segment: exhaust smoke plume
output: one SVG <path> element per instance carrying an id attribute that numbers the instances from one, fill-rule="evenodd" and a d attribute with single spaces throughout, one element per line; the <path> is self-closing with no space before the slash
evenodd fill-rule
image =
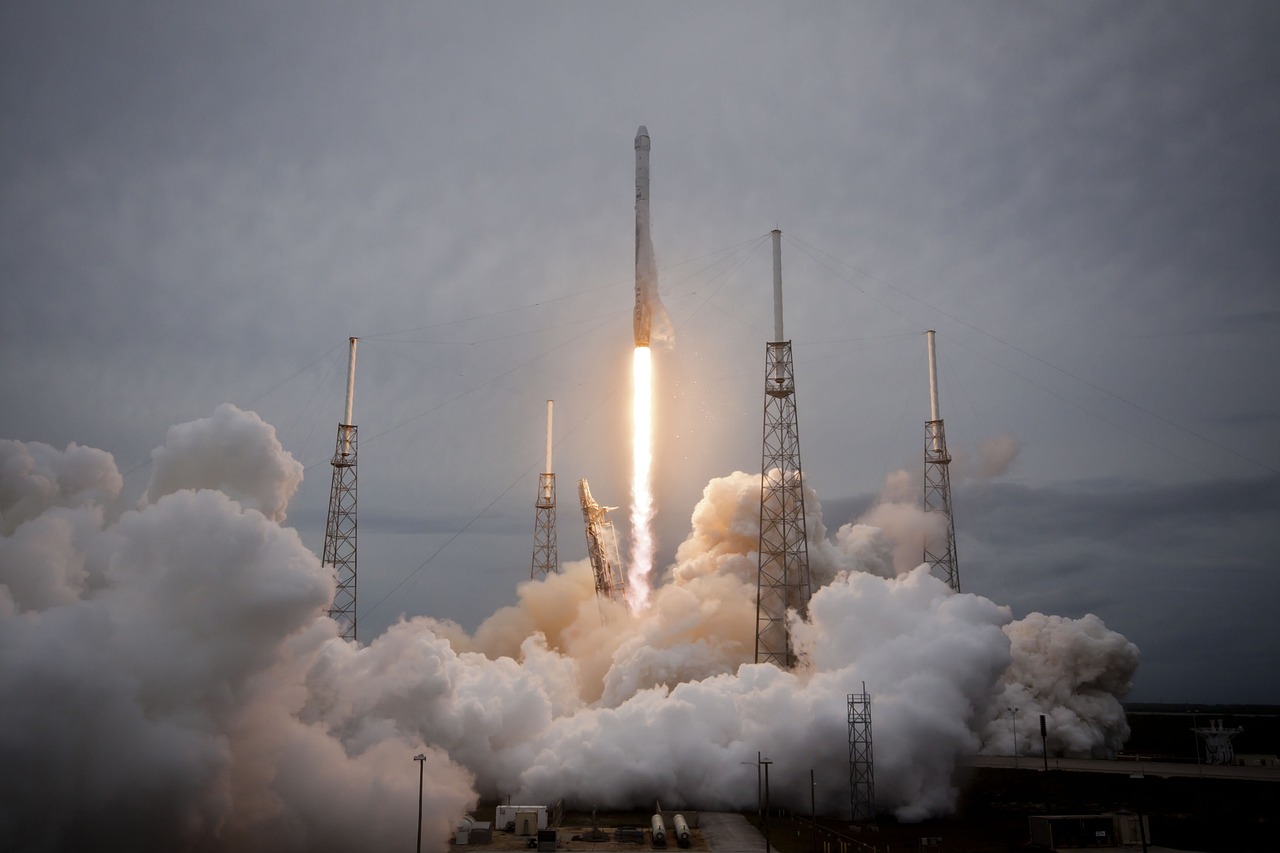
<path id="1" fill-rule="evenodd" d="M 342 641 L 327 614 L 334 583 L 318 558 L 279 522 L 298 483 L 297 465 L 258 416 L 224 405 L 210 418 L 176 427 L 159 450 L 146 500 L 128 509 L 109 453 L 0 441 L 0 753 L 0 848 L 42 850 L 127 845 L 130 849 L 259 850 L 401 849 L 416 816 L 416 753 L 426 753 L 423 849 L 446 850 L 448 829 L 481 796 L 623 807 L 660 800 L 702 808 L 755 808 L 755 752 L 774 758 L 772 794 L 778 804 L 808 807 L 810 768 L 816 772 L 818 808 L 838 813 L 848 806 L 846 694 L 865 681 L 874 701 L 877 803 L 906 821 L 946 813 L 956 802 L 950 772 L 964 755 L 1009 748 L 1003 708 L 1051 715 L 1049 750 L 1074 755 L 1106 754 L 1125 734 L 1118 703 L 1136 666 L 1136 649 L 1093 617 L 1071 620 L 1035 614 L 1015 623 L 1007 609 L 974 594 L 955 594 L 921 568 L 895 569 L 896 535 L 860 519 L 828 537 L 815 494 L 805 495 L 814 591 L 808 620 L 791 625 L 801 663 L 793 673 L 752 663 L 759 475 L 737 473 L 710 481 L 693 513 L 691 530 L 641 613 L 596 598 L 588 562 L 567 562 L 561 574 L 519 584 L 517 604 L 498 610 L 471 635 L 452 623 L 422 618 L 403 620 L 364 646 Z M 241 452 L 258 464 L 236 465 Z"/>
<path id="2" fill-rule="evenodd" d="M 627 600 L 633 612 L 643 611 L 649 604 L 651 574 L 655 551 L 653 528 L 654 502 L 652 478 L 653 444 L 653 420 L 652 355 L 649 346 L 637 346 L 633 355 L 632 456 L 633 464 L 631 484 L 631 543 L 628 579 Z"/>

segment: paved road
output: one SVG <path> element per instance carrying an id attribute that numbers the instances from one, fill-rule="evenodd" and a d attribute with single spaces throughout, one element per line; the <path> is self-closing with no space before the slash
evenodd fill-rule
<path id="1" fill-rule="evenodd" d="M 1272 767 L 1170 763 L 1147 761 L 1049 758 L 1049 769 L 1080 772 L 1138 774 L 1159 777 L 1193 777 L 1263 781 L 1280 781 L 1280 767 Z M 967 764 L 976 767 L 1016 768 L 1027 771 L 1042 771 L 1044 758 L 1021 756 L 1016 759 L 1010 756 L 974 756 L 967 760 Z"/>
<path id="2" fill-rule="evenodd" d="M 735 813 L 719 813 L 702 811 L 699 815 L 699 827 L 711 850 L 720 853 L 766 853 L 765 841 L 759 831 L 749 823 L 743 815 Z"/>

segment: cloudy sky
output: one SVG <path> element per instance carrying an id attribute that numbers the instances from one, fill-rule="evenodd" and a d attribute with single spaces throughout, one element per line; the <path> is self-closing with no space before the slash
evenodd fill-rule
<path id="1" fill-rule="evenodd" d="M 468 627 L 515 597 L 515 583 L 528 576 L 546 399 L 555 398 L 561 560 L 586 556 L 574 483 L 585 476 L 602 504 L 627 502 L 634 133 L 644 123 L 651 133 L 654 240 L 677 345 L 657 354 L 659 539 L 664 562 L 687 532 L 690 510 L 710 477 L 759 469 L 764 343 L 773 336 L 769 230 L 782 228 L 787 337 L 794 341 L 803 464 L 833 530 L 867 509 L 895 470 L 918 479 L 928 405 L 924 330 L 937 329 L 943 414 L 955 463 L 955 508 L 962 587 L 1025 613 L 1096 614 L 1143 649 L 1134 700 L 1278 701 L 1280 511 L 1280 244 L 1279 11 L 1265 3 L 420 4 L 118 3 L 6 4 L 0 12 L 0 399 L 0 437 L 108 449 L 139 498 L 168 427 L 210 415 L 222 401 L 259 412 L 308 470 L 289 519 L 319 552 L 350 335 L 360 336 L 355 409 L 360 432 L 360 611 L 364 638 L 405 614 L 453 618 Z M 980 448 L 1011 437 L 1021 450 L 1005 472 L 983 477 Z"/>

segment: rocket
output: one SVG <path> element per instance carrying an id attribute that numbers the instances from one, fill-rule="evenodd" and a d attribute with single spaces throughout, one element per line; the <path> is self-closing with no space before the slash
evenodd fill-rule
<path id="1" fill-rule="evenodd" d="M 646 127 L 640 126 L 635 139 L 636 178 L 636 236 L 634 334 L 636 347 L 648 347 L 651 340 L 666 342 L 672 339 L 672 329 L 666 311 L 659 298 L 656 267 L 650 231 L 649 192 L 649 164 L 650 138 Z"/>

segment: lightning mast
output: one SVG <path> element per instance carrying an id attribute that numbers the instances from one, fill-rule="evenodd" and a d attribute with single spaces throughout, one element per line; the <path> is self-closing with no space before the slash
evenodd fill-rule
<path id="1" fill-rule="evenodd" d="M 578 485 L 580 498 L 586 530 L 589 558 L 593 568 L 597 597 L 621 603 L 625 601 L 625 577 L 622 569 L 614 526 L 605 513 L 618 508 L 601 506 L 593 499 L 586 479 L 580 479 Z"/>
<path id="2" fill-rule="evenodd" d="M 788 610 L 806 611 L 810 593 L 810 581 L 791 342 L 783 339 L 780 229 L 772 231 L 774 292 L 775 340 L 766 344 L 766 363 L 760 513 L 760 524 L 755 662 L 771 662 L 782 668 L 791 668 L 796 662 L 786 621 Z"/>
<path id="3" fill-rule="evenodd" d="M 954 591 L 959 592 L 960 588 L 949 477 L 950 458 L 946 446 L 944 426 L 939 410 L 935 340 L 935 330 L 927 330 L 931 409 L 931 418 L 926 424 L 923 508 L 925 512 L 937 512 L 944 516 L 946 532 L 943 542 L 927 538 L 923 550 L 923 562 L 928 564 L 932 573 L 947 583 Z"/>
<path id="4" fill-rule="evenodd" d="M 545 472 L 540 474 L 536 504 L 535 536 L 530 578 L 535 580 L 545 578 L 547 574 L 558 573 L 557 531 L 556 520 L 556 494 L 555 475 L 552 471 L 552 440 L 553 400 L 547 400 L 546 446 L 546 463 Z"/>
<path id="5" fill-rule="evenodd" d="M 351 337 L 349 341 L 349 359 L 344 419 L 338 426 L 335 451 L 331 463 L 333 471 L 322 564 L 333 567 L 336 581 L 335 596 L 328 615 L 338 623 L 340 638 L 355 641 L 357 636 L 357 427 L 353 423 L 353 401 L 357 338 Z"/>

